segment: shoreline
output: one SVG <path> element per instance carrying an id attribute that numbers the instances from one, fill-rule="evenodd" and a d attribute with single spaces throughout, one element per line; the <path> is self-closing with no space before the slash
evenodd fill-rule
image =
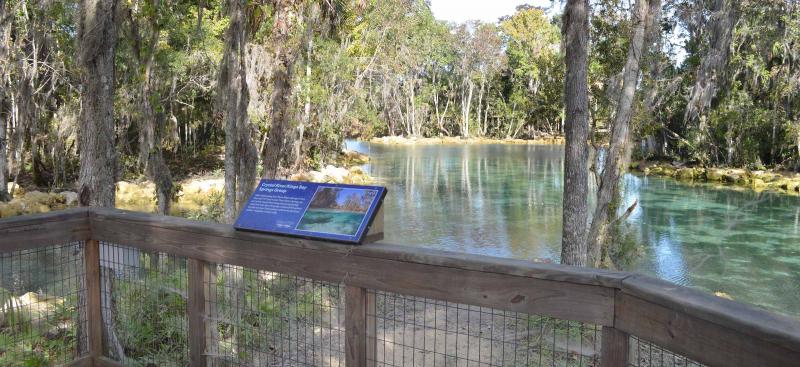
<path id="1" fill-rule="evenodd" d="M 717 184 L 723 188 L 738 188 L 751 190 L 758 193 L 763 192 L 771 192 L 795 196 L 800 196 L 800 173 L 770 170 L 753 170 L 738 168 L 704 167 L 691 167 L 662 162 L 637 161 L 630 164 L 630 171 L 640 173 L 646 176 L 669 177 L 681 182 L 688 182 Z"/>
<path id="2" fill-rule="evenodd" d="M 222 212 L 224 185 L 224 176 L 212 174 L 202 174 L 175 181 L 176 197 L 170 207 L 170 215 L 189 218 L 218 220 Z M 323 183 L 336 183 L 366 185 L 376 184 L 376 179 L 368 175 L 360 166 L 369 162 L 369 157 L 358 152 L 344 151 L 334 165 L 328 165 L 317 170 L 310 170 L 287 175 L 287 179 Z M 17 188 L 14 196 L 9 202 L 0 202 L 0 218 L 62 210 L 77 206 L 78 194 L 72 191 L 51 192 L 34 190 L 28 191 L 23 188 Z M 115 183 L 115 199 L 117 208 L 152 213 L 157 211 L 156 190 L 153 182 L 146 180 L 121 180 Z"/>
<path id="3" fill-rule="evenodd" d="M 497 144 L 520 145 L 564 145 L 564 137 L 560 136 L 548 136 L 535 139 L 514 139 L 508 138 L 500 139 L 496 138 L 474 137 L 462 138 L 464 137 L 416 137 L 394 136 L 387 136 L 383 137 L 376 137 L 367 141 L 370 143 L 388 145 L 459 145 L 482 144 Z"/>

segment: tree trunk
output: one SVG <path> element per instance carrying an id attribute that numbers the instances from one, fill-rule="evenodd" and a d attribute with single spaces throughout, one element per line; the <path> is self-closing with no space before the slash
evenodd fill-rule
<path id="1" fill-rule="evenodd" d="M 439 130 L 438 134 L 441 134 L 441 127 L 442 127 L 440 110 L 439 105 L 439 92 L 437 82 L 437 74 L 434 70 L 431 74 L 432 79 L 431 84 L 434 89 L 432 95 L 432 100 L 434 107 L 435 118 L 437 123 Z"/>
<path id="2" fill-rule="evenodd" d="M 474 88 L 474 83 L 470 80 L 467 81 L 468 89 L 467 94 L 462 98 L 463 102 L 462 103 L 462 137 L 469 137 L 469 123 L 471 104 Z"/>
<path id="3" fill-rule="evenodd" d="M 82 89 L 81 98 L 81 110 L 79 119 L 80 159 L 80 168 L 78 193 L 80 206 L 92 206 L 115 207 L 116 155 L 114 111 L 115 73 L 115 57 L 117 34 L 117 2 L 113 0 L 81 0 L 79 12 L 77 59 L 80 68 Z M 124 359 L 121 347 L 113 328 L 113 318 L 106 312 L 103 332 L 106 345 L 114 350 L 119 358 Z M 112 294 L 109 283 L 113 274 L 106 273 L 101 293 Z M 87 347 L 83 342 L 84 338 L 79 336 L 79 352 L 86 351 Z M 80 327 L 77 332 L 80 335 L 85 331 Z M 80 317 L 85 320 L 87 316 L 82 313 Z M 80 293 L 78 297 L 85 297 L 84 293 Z M 85 299 L 79 302 L 85 303 Z"/>
<path id="4" fill-rule="evenodd" d="M 35 136 L 32 132 L 37 122 L 35 100 L 35 80 L 38 73 L 38 54 L 36 50 L 36 27 L 31 24 L 21 27 L 20 32 L 11 45 L 13 50 L 13 58 L 8 61 L 15 63 L 16 75 L 9 84 L 12 97 L 12 119 L 14 128 L 7 134 L 11 143 L 9 146 L 13 157 L 10 165 L 17 179 L 24 170 L 24 161 L 26 149 L 31 152 L 31 163 L 33 167 L 38 169 L 38 163 L 35 159 L 35 150 L 28 138 Z M 21 8 L 25 14 L 31 15 L 23 1 Z M 33 169 L 34 183 L 41 184 L 37 180 L 37 171 Z M 36 22 L 31 18 L 27 18 L 27 23 Z"/>
<path id="5" fill-rule="evenodd" d="M 238 166 L 236 158 L 236 149 L 238 137 L 235 117 L 229 117 L 226 112 L 224 119 L 225 145 L 224 180 L 224 200 L 223 215 L 225 223 L 233 223 L 238 212 L 236 200 L 236 193 L 238 173 Z M 220 90 L 227 90 L 227 86 L 220 85 Z"/>
<path id="6" fill-rule="evenodd" d="M 478 121 L 481 126 L 482 131 L 482 135 L 487 136 L 489 129 L 488 122 L 490 107 L 490 97 L 492 89 L 491 88 L 491 84 L 488 84 L 486 91 L 486 100 L 485 107 L 483 111 L 483 122 Z"/>
<path id="7" fill-rule="evenodd" d="M 247 17 L 245 12 L 247 0 L 227 0 L 226 9 L 229 20 L 229 25 L 225 35 L 225 51 L 221 67 L 218 85 L 221 106 L 223 115 L 225 136 L 225 157 L 224 168 L 225 172 L 224 221 L 229 224 L 234 222 L 244 202 L 253 190 L 255 182 L 258 154 L 253 138 L 248 116 L 249 94 L 246 76 Z M 219 336 L 217 334 L 218 325 L 216 320 L 221 318 L 215 304 L 211 304 L 210 316 L 207 328 L 213 333 L 209 337 L 212 350 L 216 350 Z M 236 290 L 239 284 L 236 280 L 226 276 L 225 281 L 225 290 Z M 230 320 L 240 320 L 239 308 L 230 309 Z M 234 322 L 232 331 L 236 338 L 240 335 L 239 322 Z M 241 298 L 238 294 L 227 299 L 227 302 L 240 302 Z M 216 283 L 216 271 L 213 270 L 211 281 Z M 241 272 L 240 268 L 231 266 L 230 268 Z M 217 297 L 216 291 L 212 291 L 213 297 Z"/>
<path id="8" fill-rule="evenodd" d="M 440 120 L 439 118 L 438 123 L 440 131 L 444 132 L 446 136 L 450 136 L 450 132 L 444 127 L 444 120 L 447 114 L 447 112 L 451 103 L 451 101 L 449 97 L 448 97 L 445 104 L 445 108 L 442 114 Z"/>
<path id="9" fill-rule="evenodd" d="M 306 54 L 305 87 L 305 97 L 302 121 L 298 124 L 297 131 L 297 138 L 294 143 L 294 167 L 299 168 L 303 161 L 302 147 L 304 135 L 305 126 L 309 126 L 311 122 L 311 64 L 312 60 L 311 59 L 313 47 L 313 36 L 308 36 Z"/>
<path id="10" fill-rule="evenodd" d="M 262 161 L 264 178 L 273 178 L 277 177 L 280 164 L 284 155 L 284 147 L 289 115 L 288 113 L 292 90 L 291 86 L 293 67 L 296 60 L 296 52 L 289 43 L 294 22 L 294 10 L 296 0 L 282 0 L 277 2 L 275 10 L 275 22 L 273 27 L 272 42 L 275 49 L 275 69 L 273 73 L 273 93 L 271 103 L 271 126 L 269 132 L 269 137 Z"/>
<path id="11" fill-rule="evenodd" d="M 249 102 L 249 93 L 247 88 L 245 58 L 246 44 L 247 38 L 245 9 L 248 3 L 244 0 L 231 0 L 226 3 L 230 22 L 225 37 L 225 50 L 220 73 L 220 79 L 218 84 L 224 121 L 225 139 L 225 188 L 224 219 L 226 223 L 233 223 L 243 202 L 249 195 L 255 185 L 257 158 L 257 151 L 252 139 L 252 133 L 248 118 L 247 109 Z"/>
<path id="12" fill-rule="evenodd" d="M 478 95 L 477 108 L 477 118 L 476 120 L 480 135 L 485 135 L 486 132 L 482 124 L 482 113 L 483 97 L 485 86 L 485 77 L 481 79 L 481 82 Z"/>
<path id="13" fill-rule="evenodd" d="M 290 72 L 286 69 L 292 65 L 282 62 L 278 62 L 278 68 L 273 75 L 273 85 L 274 91 L 272 99 L 272 124 L 270 128 L 266 147 L 262 161 L 264 178 L 273 178 L 277 177 L 284 146 L 285 134 L 288 123 L 288 110 L 291 91 L 290 79 L 291 80 Z"/>
<path id="14" fill-rule="evenodd" d="M 8 191 L 7 146 L 6 141 L 6 121 L 2 114 L 0 114 L 0 201 L 5 202 L 10 200 L 11 198 Z M 3 96 L 0 96 L 0 106 L 4 104 Z"/>
<path id="15" fill-rule="evenodd" d="M 588 17 L 589 5 L 588 0 L 568 0 L 564 13 L 564 29 L 566 53 L 565 106 L 566 111 L 565 134 L 565 151 L 562 246 L 561 260 L 562 264 L 585 266 L 587 261 L 586 241 L 588 202 L 588 172 L 587 168 L 588 152 L 588 84 L 587 73 L 588 51 Z"/>
<path id="16" fill-rule="evenodd" d="M 78 33 L 78 61 L 81 71 L 81 78 L 83 90 L 81 94 L 80 133 L 80 158 L 79 201 L 81 206 L 96 206 L 115 207 L 116 154 L 115 147 L 114 100 L 114 88 L 115 68 L 114 61 L 117 31 L 116 20 L 117 16 L 115 0 L 81 0 Z"/>
<path id="17" fill-rule="evenodd" d="M 795 138 L 796 140 L 796 148 L 798 156 L 797 162 L 795 166 L 795 171 L 800 171 L 800 130 L 799 128 Z"/>
<path id="18" fill-rule="evenodd" d="M 411 101 L 410 90 L 407 97 L 409 98 L 404 98 L 405 102 L 406 110 L 406 117 L 404 120 L 404 124 L 406 131 L 406 137 L 410 137 L 414 135 L 413 131 L 412 122 L 413 114 L 412 110 Z"/>
<path id="19" fill-rule="evenodd" d="M 691 92 L 685 112 L 684 121 L 691 128 L 696 129 L 696 135 L 693 141 L 693 146 L 699 149 L 704 146 L 708 130 L 706 113 L 722 82 L 724 68 L 728 62 L 734 27 L 738 16 L 735 7 L 734 0 L 713 0 L 710 19 L 706 23 L 711 29 L 709 40 L 708 50 L 697 71 L 696 80 Z M 708 158 L 705 154 L 698 151 L 696 158 L 705 162 Z"/>
<path id="20" fill-rule="evenodd" d="M 144 166 L 147 177 L 155 183 L 158 208 L 158 214 L 168 215 L 172 201 L 173 185 L 171 173 L 165 162 L 162 149 L 163 133 L 165 122 L 165 117 L 163 113 L 157 113 L 153 101 L 158 100 L 155 84 L 154 67 L 156 50 L 159 40 L 160 30 L 155 17 L 150 19 L 151 37 L 145 51 L 141 46 L 136 48 L 145 55 L 137 54 L 138 63 L 144 66 L 144 74 L 139 97 L 142 115 L 140 122 L 140 137 L 139 154 L 140 163 Z M 141 36 L 138 32 L 138 28 L 132 16 L 130 22 L 135 32 L 132 36 L 141 44 Z"/>
<path id="21" fill-rule="evenodd" d="M 154 182 L 156 188 L 157 194 L 158 214 L 168 215 L 172 204 L 174 187 L 170 170 L 165 161 L 163 155 L 161 148 L 162 134 L 156 130 L 156 139 L 148 154 L 147 169 L 147 174 L 150 180 Z M 163 114 L 160 113 L 153 117 L 154 121 L 153 123 L 158 125 L 157 129 L 162 129 L 165 123 Z"/>
<path id="22" fill-rule="evenodd" d="M 241 125 L 238 128 L 238 157 L 238 173 L 236 197 L 237 206 L 237 213 L 248 199 L 255 188 L 257 176 L 258 152 L 253 139 L 253 128 L 250 124 L 247 118 L 240 120 Z M 243 112 L 246 117 L 246 111 L 247 103 L 245 103 Z M 245 93 L 247 93 L 245 85 Z"/>
<path id="23" fill-rule="evenodd" d="M 7 150 L 8 146 L 7 141 L 7 125 L 5 116 L 2 112 L 6 106 L 7 74 L 9 70 L 9 47 L 11 40 L 9 22 L 3 21 L 0 25 L 0 201 L 5 202 L 11 200 L 8 190 L 8 169 Z M 0 0 L 0 20 L 5 20 L 8 13 L 7 4 L 5 0 Z"/>
<path id="24" fill-rule="evenodd" d="M 609 227 L 615 220 L 610 220 L 617 208 L 611 203 L 618 201 L 620 180 L 628 166 L 630 147 L 630 125 L 636 88 L 639 75 L 641 58 L 644 50 L 645 30 L 649 21 L 648 17 L 654 7 L 660 9 L 660 0 L 636 0 L 634 5 L 633 26 L 627 58 L 623 73 L 623 83 L 613 122 L 609 146 L 607 150 L 598 189 L 596 206 L 588 238 L 589 249 L 588 258 L 588 264 L 597 268 L 603 259 L 601 254 L 603 246 L 606 242 Z"/>
<path id="25" fill-rule="evenodd" d="M 653 134 L 643 137 L 647 141 L 646 146 L 642 153 L 643 158 L 647 159 L 654 154 L 663 154 L 659 153 L 663 148 L 667 144 L 660 138 L 664 136 L 665 121 L 661 121 L 656 115 L 663 102 L 659 95 L 662 94 L 664 86 L 662 80 L 664 71 L 667 66 L 663 59 L 657 56 L 663 46 L 663 39 L 660 21 L 661 17 L 661 7 L 653 8 L 653 1 L 651 3 L 649 18 L 645 31 L 645 44 L 652 56 L 649 61 L 649 73 L 646 84 L 643 88 L 643 107 L 647 113 L 648 118 L 655 123 L 662 125 L 661 134 Z M 669 88 L 669 82 L 666 87 Z"/>
<path id="26" fill-rule="evenodd" d="M 114 329 L 116 303 L 114 295 L 114 286 L 115 274 L 114 269 L 107 267 L 101 267 L 101 272 L 102 276 L 101 283 L 101 304 L 105 306 L 101 308 L 101 316 L 104 321 L 103 337 L 106 349 L 112 352 L 112 356 L 116 357 L 121 362 L 125 363 L 125 354 L 124 349 Z"/>
<path id="27" fill-rule="evenodd" d="M 416 82 L 415 78 L 412 78 L 410 83 L 409 98 L 410 105 L 409 118 L 411 126 L 412 135 L 416 137 L 421 135 L 420 131 L 420 127 L 418 125 L 417 110 L 415 101 L 416 97 L 415 92 Z"/>

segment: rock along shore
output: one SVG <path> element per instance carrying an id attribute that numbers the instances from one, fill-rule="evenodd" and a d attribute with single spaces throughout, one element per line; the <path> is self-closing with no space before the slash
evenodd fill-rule
<path id="1" fill-rule="evenodd" d="M 733 168 L 721 168 L 691 167 L 668 163 L 658 162 L 633 162 L 630 170 L 648 175 L 670 177 L 682 181 L 714 183 L 729 186 L 751 189 L 757 192 L 767 191 L 783 193 L 793 195 L 800 195 L 800 174 L 789 172 L 766 170 L 753 170 Z"/>

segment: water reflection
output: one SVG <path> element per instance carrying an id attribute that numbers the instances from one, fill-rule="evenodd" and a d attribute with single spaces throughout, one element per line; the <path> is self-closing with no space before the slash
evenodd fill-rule
<path id="1" fill-rule="evenodd" d="M 372 158 L 367 171 L 381 180 L 390 189 L 385 203 L 387 227 L 386 241 L 503 257 L 558 260 L 560 248 L 563 148 L 558 146 L 475 145 L 469 146 L 388 146 L 349 142 L 349 147 L 370 153 Z M 639 203 L 626 221 L 637 242 L 643 244 L 643 253 L 629 267 L 681 284 L 730 294 L 733 298 L 800 317 L 800 199 L 782 195 L 764 194 L 700 185 L 681 184 L 672 180 L 628 175 L 625 179 L 624 207 Z"/>

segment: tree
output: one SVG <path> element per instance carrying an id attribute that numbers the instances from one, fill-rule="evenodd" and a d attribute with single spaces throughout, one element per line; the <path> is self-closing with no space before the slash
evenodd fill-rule
<path id="1" fill-rule="evenodd" d="M 503 104 L 512 106 L 512 113 L 505 113 L 506 117 L 510 117 L 506 137 L 516 137 L 526 124 L 533 124 L 535 129 L 544 130 L 553 135 L 562 133 L 560 120 L 563 112 L 564 73 L 563 56 L 559 49 L 561 38 L 558 27 L 551 23 L 543 9 L 529 6 L 520 6 L 513 15 L 502 20 L 500 25 L 505 40 L 508 63 L 507 94 Z M 518 110 L 520 117 L 514 116 Z"/>
<path id="2" fill-rule="evenodd" d="M 6 99 L 5 92 L 7 88 L 6 76 L 9 68 L 9 46 L 11 42 L 10 27 L 9 28 L 10 21 L 8 8 L 9 4 L 4 0 L 0 0 L 0 79 L 0 108 L 5 109 Z M 0 109 L 0 201 L 6 201 L 10 200 L 8 189 L 7 131 L 5 114 Z"/>
<path id="3" fill-rule="evenodd" d="M 80 4 L 78 30 L 78 61 L 81 71 L 81 81 L 83 89 L 81 95 L 80 132 L 80 159 L 81 163 L 78 194 L 80 206 L 94 206 L 115 207 L 116 160 L 114 106 L 115 76 L 115 58 L 117 35 L 117 4 L 115 0 L 82 0 Z M 107 344 L 118 358 L 124 359 L 124 351 L 110 323 L 107 323 L 103 333 Z M 112 294 L 108 272 L 103 286 L 105 294 Z M 111 310 L 104 310 L 102 316 L 109 321 L 113 319 Z"/>
<path id="4" fill-rule="evenodd" d="M 617 208 L 611 202 L 619 202 L 620 179 L 627 169 L 630 159 L 631 144 L 630 137 L 630 126 L 635 94 L 640 74 L 640 63 L 645 50 L 646 30 L 652 28 L 647 25 L 658 21 L 653 19 L 655 14 L 660 14 L 660 0 L 636 0 L 634 6 L 633 23 L 627 59 L 623 70 L 622 81 L 622 86 L 613 121 L 611 127 L 611 135 L 608 149 L 606 150 L 603 168 L 598 186 L 596 206 L 588 236 L 588 264 L 595 267 L 600 266 L 603 259 L 601 252 L 603 245 L 607 240 L 607 233 L 610 226 L 616 223 L 616 218 L 612 218 Z"/>
<path id="5" fill-rule="evenodd" d="M 280 163 L 285 155 L 284 150 L 289 122 L 289 114 L 292 91 L 291 86 L 294 65 L 296 61 L 299 44 L 293 35 L 297 30 L 299 0 L 274 0 L 275 13 L 272 34 L 270 41 L 274 49 L 274 56 L 275 68 L 272 73 L 273 87 L 273 92 L 271 100 L 271 123 L 268 140 L 262 161 L 263 167 L 263 178 L 273 178 L 277 176 Z"/>
<path id="6" fill-rule="evenodd" d="M 473 74 L 476 68 L 476 57 L 475 50 L 471 41 L 472 37 L 467 25 L 462 25 L 457 30 L 456 36 L 458 44 L 457 50 L 459 57 L 457 68 L 461 80 L 459 86 L 460 92 L 461 117 L 460 132 L 462 137 L 469 137 L 471 128 L 470 123 L 475 83 L 473 78 Z M 472 25 L 477 27 L 477 24 Z"/>
<path id="7" fill-rule="evenodd" d="M 311 94 L 310 87 L 311 67 L 310 63 L 313 49 L 313 40 L 316 33 L 328 34 L 340 20 L 343 4 L 338 1 L 327 1 L 323 3 L 294 0 L 274 0 L 274 20 L 269 40 L 274 50 L 274 69 L 272 73 L 273 90 L 271 98 L 271 123 L 265 151 L 262 160 L 264 178 L 273 178 L 277 176 L 282 163 L 290 155 L 286 149 L 289 145 L 290 139 L 295 138 L 293 153 L 294 167 L 302 161 L 300 151 L 306 126 L 311 118 Z M 302 44 L 306 45 L 305 101 L 303 109 L 303 117 L 297 127 L 298 135 L 293 137 L 289 132 L 290 127 L 289 118 L 292 111 L 292 92 L 293 70 Z"/>
<path id="8" fill-rule="evenodd" d="M 506 63 L 505 56 L 502 50 L 503 41 L 499 34 L 497 26 L 490 24 L 480 24 L 474 32 L 473 39 L 473 47 L 475 51 L 477 72 L 478 76 L 478 92 L 476 121 L 479 128 L 479 134 L 484 137 L 488 131 L 488 121 L 489 107 L 487 101 L 498 72 L 504 68 Z"/>
<path id="9" fill-rule="evenodd" d="M 713 98 L 717 96 L 718 89 L 724 81 L 725 67 L 728 62 L 733 34 L 738 14 L 734 0 L 712 0 L 711 18 L 706 22 L 711 28 L 709 35 L 708 48 L 700 66 L 697 70 L 697 74 L 685 112 L 684 123 L 695 128 L 695 136 L 692 140 L 696 158 L 707 162 L 708 158 L 701 150 L 705 148 L 704 144 L 708 139 L 708 128 L 707 113 Z"/>
<path id="10" fill-rule="evenodd" d="M 139 70 L 141 74 L 139 78 L 138 99 L 140 111 L 138 118 L 139 126 L 139 161 L 144 167 L 148 178 L 156 184 L 158 213 L 167 215 L 171 206 L 174 186 L 172 180 L 172 176 L 163 156 L 162 146 L 166 120 L 163 108 L 159 108 L 161 99 L 158 90 L 158 81 L 156 59 L 161 41 L 161 30 L 162 26 L 158 18 L 164 8 L 160 6 L 161 1 L 157 0 L 149 1 L 136 1 L 126 10 L 129 27 L 129 36 L 133 43 L 132 51 L 136 65 L 135 70 Z"/>
<path id="11" fill-rule="evenodd" d="M 246 0 L 227 0 L 226 8 L 230 23 L 225 34 L 225 50 L 218 85 L 220 102 L 224 121 L 225 139 L 225 191 L 224 218 L 227 223 L 232 223 L 237 215 L 240 207 L 251 193 L 255 185 L 257 159 L 257 151 L 252 139 L 252 128 L 249 122 L 247 109 L 249 101 L 249 93 L 247 88 L 245 59 L 247 36 Z"/>
<path id="12" fill-rule="evenodd" d="M 97 206 L 114 207 L 115 203 L 116 162 L 114 108 L 115 57 L 117 30 L 117 4 L 115 0 L 81 0 L 78 29 L 78 61 L 81 68 L 81 78 L 83 89 L 81 96 L 80 133 L 80 156 L 79 201 L 81 206 Z"/>
<path id="13" fill-rule="evenodd" d="M 563 25 L 566 65 L 565 89 L 564 95 L 566 115 L 565 122 L 565 153 L 562 245 L 561 260 L 562 264 L 585 266 L 587 262 L 587 252 L 588 178 L 588 97 L 587 72 L 588 56 L 588 15 L 589 5 L 588 0 L 568 0 L 564 13 Z"/>

